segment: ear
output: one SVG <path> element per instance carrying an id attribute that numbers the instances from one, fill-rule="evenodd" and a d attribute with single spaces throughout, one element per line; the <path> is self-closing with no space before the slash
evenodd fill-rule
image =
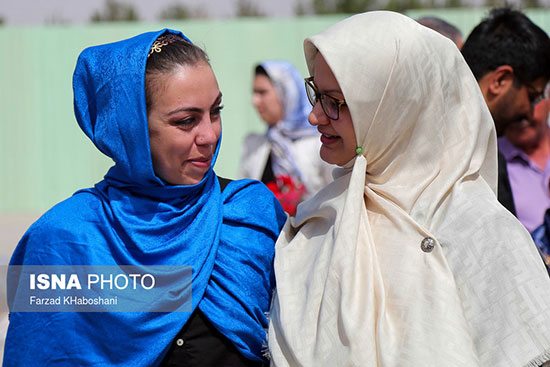
<path id="1" fill-rule="evenodd" d="M 514 72 L 513 68 L 509 65 L 501 65 L 491 72 L 484 76 L 485 87 L 488 95 L 487 96 L 488 100 L 492 97 L 497 97 L 505 93 L 513 86 L 514 80 Z"/>

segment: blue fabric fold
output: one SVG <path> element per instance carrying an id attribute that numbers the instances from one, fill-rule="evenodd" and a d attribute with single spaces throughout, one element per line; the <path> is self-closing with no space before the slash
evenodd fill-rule
<path id="1" fill-rule="evenodd" d="M 156 32 L 146 33 L 123 41 L 87 48 L 79 57 L 73 79 L 75 113 L 80 126 L 100 151 L 112 158 L 115 164 L 95 187 L 78 191 L 71 197 L 53 207 L 31 226 L 19 243 L 9 265 L 192 265 L 192 309 L 199 308 L 220 332 L 230 340 L 244 356 L 252 360 L 262 361 L 262 345 L 266 337 L 267 319 L 265 313 L 269 307 L 274 280 L 272 270 L 274 243 L 286 217 L 277 200 L 266 187 L 257 181 L 249 180 L 232 181 L 222 192 L 213 169 L 219 149 L 219 143 L 210 169 L 201 182 L 186 186 L 169 186 L 153 173 L 149 143 L 144 88 L 145 69 L 148 51 L 156 38 L 165 32 L 182 33 L 166 29 Z M 25 313 L 11 312 L 3 366 L 154 366 L 159 364 L 175 336 L 187 322 L 190 312 L 161 313 L 130 312 L 124 313 Z"/>

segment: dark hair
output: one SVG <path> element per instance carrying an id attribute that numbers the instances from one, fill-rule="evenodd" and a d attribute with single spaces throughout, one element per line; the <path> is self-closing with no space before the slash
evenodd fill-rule
<path id="1" fill-rule="evenodd" d="M 270 78 L 267 72 L 264 67 L 260 64 L 258 64 L 255 68 L 255 75 L 263 75 L 269 78 Z"/>
<path id="2" fill-rule="evenodd" d="M 462 34 L 460 30 L 455 26 L 451 24 L 440 18 L 432 16 L 428 16 L 417 19 L 417 22 L 437 32 L 450 39 L 456 44 L 462 38 Z"/>
<path id="3" fill-rule="evenodd" d="M 502 65 L 510 65 L 514 71 L 515 81 L 520 84 L 530 83 L 541 77 L 550 77 L 550 40 L 547 34 L 520 11 L 506 7 L 493 9 L 488 17 L 475 27 L 462 47 L 461 52 L 477 80 Z"/>
<path id="4" fill-rule="evenodd" d="M 152 94 L 155 88 L 155 79 L 158 75 L 171 72 L 179 66 L 192 66 L 204 62 L 209 64 L 209 59 L 206 53 L 199 47 L 187 41 L 178 35 L 167 33 L 162 34 L 156 41 L 167 40 L 156 48 L 157 52 L 154 51 L 155 43 L 149 55 L 146 66 L 145 77 L 145 87 L 147 111 L 151 110 Z"/>

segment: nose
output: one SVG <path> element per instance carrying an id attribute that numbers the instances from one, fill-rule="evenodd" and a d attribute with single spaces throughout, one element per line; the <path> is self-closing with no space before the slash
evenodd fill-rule
<path id="1" fill-rule="evenodd" d="M 530 119 L 533 123 L 537 123 L 544 124 L 548 122 L 549 115 L 550 99 L 544 99 L 534 106 L 531 110 L 530 115 Z"/>
<path id="2" fill-rule="evenodd" d="M 524 119 L 529 121 L 533 121 L 535 118 L 535 116 L 536 106 L 530 106 L 530 108 L 528 112 L 525 116 Z"/>
<path id="3" fill-rule="evenodd" d="M 320 104 L 321 103 L 317 101 L 313 107 L 312 110 L 309 115 L 308 118 L 309 123 L 313 126 L 324 125 L 329 123 L 329 119 L 328 118 L 324 112 Z"/>
<path id="4" fill-rule="evenodd" d="M 258 93 L 254 93 L 252 99 L 252 103 L 256 109 L 257 108 L 258 108 L 261 102 L 261 98 Z"/>
<path id="5" fill-rule="evenodd" d="M 195 140 L 197 145 L 204 146 L 209 146 L 217 144 L 218 137 L 215 130 L 215 124 L 220 123 L 219 121 L 213 121 L 209 118 L 205 118 L 199 129 L 198 133 Z"/>

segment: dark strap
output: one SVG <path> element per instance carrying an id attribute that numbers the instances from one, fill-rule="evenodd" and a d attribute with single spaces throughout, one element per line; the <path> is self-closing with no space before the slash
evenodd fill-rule
<path id="1" fill-rule="evenodd" d="M 270 154 L 266 163 L 263 174 L 262 175 L 261 181 L 265 184 L 276 181 L 275 175 L 272 168 L 272 159 L 271 154 Z"/>
<path id="2" fill-rule="evenodd" d="M 230 179 L 225 178 L 218 176 L 217 176 L 220 186 L 221 192 L 223 192 L 225 188 L 232 180 Z"/>
<path id="3" fill-rule="evenodd" d="M 517 216 L 513 199 L 513 195 L 508 174 L 506 160 L 499 150 L 498 155 L 498 186 L 497 197 L 499 202 L 515 216 Z"/>

